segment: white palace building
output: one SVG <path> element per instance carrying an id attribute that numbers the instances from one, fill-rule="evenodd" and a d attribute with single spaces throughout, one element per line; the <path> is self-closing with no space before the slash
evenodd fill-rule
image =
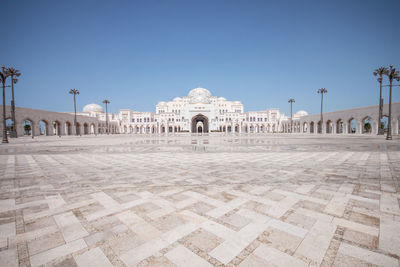
<path id="1" fill-rule="evenodd" d="M 202 88 L 195 88 L 189 92 L 188 96 L 178 97 L 168 102 L 159 102 L 156 106 L 156 112 L 137 112 L 132 110 L 124 109 L 120 110 L 120 133 L 141 133 L 164 134 L 182 132 L 198 133 L 221 132 L 250 133 L 273 132 L 279 131 L 282 120 L 288 119 L 276 108 L 253 112 L 244 112 L 243 104 L 239 101 L 229 101 L 222 97 L 212 96 L 209 90 Z M 295 116 L 307 115 L 306 111 L 300 111 Z"/>
<path id="2" fill-rule="evenodd" d="M 187 96 L 177 97 L 170 101 L 157 103 L 155 112 L 140 112 L 128 109 L 121 109 L 118 114 L 105 113 L 103 107 L 94 103 L 86 105 L 81 112 L 77 113 L 77 126 L 74 125 L 74 113 L 68 112 L 58 112 L 16 107 L 16 127 L 18 136 L 30 135 L 34 136 L 45 135 L 84 135 L 109 133 L 114 134 L 155 134 L 166 135 L 182 133 L 194 133 L 198 134 L 218 132 L 226 134 L 257 134 L 278 133 L 341 134 L 377 134 L 382 122 L 388 124 L 388 104 L 383 105 L 383 120 L 379 121 L 378 106 L 370 106 L 324 113 L 322 122 L 319 114 L 308 115 L 306 111 L 301 110 L 293 114 L 292 118 L 286 116 L 277 108 L 272 108 L 260 111 L 244 111 L 244 105 L 239 101 L 229 101 L 222 97 L 212 96 L 209 90 L 200 87 L 191 90 Z M 391 122 L 393 135 L 398 135 L 400 128 L 400 103 L 392 103 L 392 117 Z M 7 125 L 12 125 L 10 107 L 6 106 Z M 0 135 L 2 135 L 3 124 L 0 124 Z M 2 117 L 2 105 L 0 111 Z"/>

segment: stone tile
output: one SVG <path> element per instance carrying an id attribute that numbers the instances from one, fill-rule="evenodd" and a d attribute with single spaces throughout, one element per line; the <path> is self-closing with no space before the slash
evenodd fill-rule
<path id="1" fill-rule="evenodd" d="M 300 237 L 293 235 L 281 230 L 273 228 L 268 228 L 266 232 L 262 234 L 259 238 L 260 241 L 267 244 L 272 247 L 276 248 L 283 252 L 290 254 L 293 254 L 302 241 L 303 239 Z"/>
<path id="2" fill-rule="evenodd" d="M 97 247 L 98 248 L 91 249 L 79 255 L 74 256 L 74 258 L 78 266 L 79 267 L 88 267 L 92 266 L 101 267 L 111 267 L 113 266 L 108 259 L 101 250 L 101 249 Z"/>
<path id="3" fill-rule="evenodd" d="M 78 251 L 87 247 L 87 246 L 83 239 L 79 239 L 63 245 L 40 253 L 32 256 L 30 258 L 31 264 L 33 267 L 42 265 L 50 262 L 56 259 L 70 254 Z"/>
<path id="4" fill-rule="evenodd" d="M 250 220 L 246 218 L 235 213 L 229 216 L 225 217 L 225 216 L 220 218 L 223 222 L 227 223 L 239 229 L 243 228 L 245 226 L 249 223 L 250 223 Z"/>
<path id="5" fill-rule="evenodd" d="M 334 234 L 337 227 L 331 223 L 326 222 L 322 221 L 317 221 L 313 227 L 312 227 L 307 235 L 295 252 L 294 256 L 304 259 L 309 260 L 313 263 L 319 265 L 322 261 L 327 249 Z"/>
<path id="6" fill-rule="evenodd" d="M 355 231 L 348 229 L 344 229 L 343 239 L 353 243 L 357 244 L 358 246 L 367 247 L 368 249 L 375 250 L 378 248 L 378 237 Z"/>
<path id="7" fill-rule="evenodd" d="M 305 262 L 299 259 L 274 248 L 268 246 L 263 244 L 259 244 L 261 245 L 252 253 L 257 256 L 267 261 L 267 262 L 276 266 L 303 266 L 305 267 L 309 265 Z"/>
<path id="8" fill-rule="evenodd" d="M 223 242 L 223 239 L 222 239 L 215 235 L 203 229 L 199 229 L 199 233 L 189 236 L 186 241 L 189 243 L 206 252 L 209 252 L 219 245 Z"/>
<path id="9" fill-rule="evenodd" d="M 398 260 L 394 258 L 379 253 L 373 252 L 369 250 L 344 243 L 342 243 L 339 248 L 338 253 L 339 253 L 353 257 L 361 260 L 370 263 L 381 266 L 399 266 Z"/>
<path id="10" fill-rule="evenodd" d="M 11 267 L 15 266 L 15 267 L 19 266 L 18 261 L 17 253 L 15 249 L 6 249 L 8 250 L 4 250 L 0 251 L 0 262 L 2 266 L 7 266 Z"/>
<path id="11" fill-rule="evenodd" d="M 42 236 L 33 240 L 28 242 L 28 244 L 29 254 L 32 256 L 36 254 L 65 244 L 65 242 L 61 233 L 60 232 L 57 232 Z"/>
<path id="12" fill-rule="evenodd" d="M 182 245 L 178 245 L 178 246 L 167 253 L 166 252 L 165 257 L 178 266 L 196 266 L 200 267 L 205 266 L 203 267 L 209 266 L 213 266 L 205 260 L 194 253 L 183 246 Z"/>

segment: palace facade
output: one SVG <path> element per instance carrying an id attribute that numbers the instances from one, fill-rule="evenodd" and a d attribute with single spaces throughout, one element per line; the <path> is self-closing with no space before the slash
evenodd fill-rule
<path id="1" fill-rule="evenodd" d="M 127 109 L 120 110 L 119 116 L 121 133 L 158 134 L 164 134 L 182 132 L 200 133 L 219 132 L 251 133 L 274 132 L 280 131 L 281 122 L 288 119 L 284 114 L 280 113 L 279 109 L 273 108 L 261 111 L 249 112 L 244 112 L 244 105 L 239 101 L 229 101 L 222 97 L 217 97 L 212 95 L 209 90 L 200 87 L 191 90 L 187 96 L 177 97 L 170 101 L 166 102 L 162 101 L 157 104 L 155 113 L 149 112 L 139 112 Z M 295 116 L 307 115 L 306 111 L 300 111 Z"/>

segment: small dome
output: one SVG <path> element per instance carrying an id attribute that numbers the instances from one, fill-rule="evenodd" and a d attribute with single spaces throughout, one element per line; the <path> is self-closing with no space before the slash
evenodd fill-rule
<path id="1" fill-rule="evenodd" d="M 103 107 L 94 103 L 90 104 L 89 104 L 85 106 L 84 105 L 83 112 L 89 113 L 93 112 L 104 113 L 104 111 Z"/>
<path id="2" fill-rule="evenodd" d="M 206 90 L 208 89 L 200 88 L 195 88 L 189 92 L 188 96 L 190 99 L 189 103 L 210 103 L 211 101 L 210 99 L 211 95 L 210 91 Z"/>
<path id="3" fill-rule="evenodd" d="M 309 114 L 307 112 L 303 110 L 300 110 L 295 114 L 299 116 L 305 116 Z"/>
<path id="4" fill-rule="evenodd" d="M 161 101 L 156 105 L 165 105 L 166 103 L 167 102 Z"/>
<path id="5" fill-rule="evenodd" d="M 241 104 L 241 102 L 239 101 L 234 101 L 234 104 Z"/>
<path id="6" fill-rule="evenodd" d="M 183 100 L 179 97 L 177 97 L 172 100 L 174 101 L 178 101 Z"/>
<path id="7" fill-rule="evenodd" d="M 226 101 L 227 100 L 223 97 L 219 97 L 218 100 L 222 101 Z"/>

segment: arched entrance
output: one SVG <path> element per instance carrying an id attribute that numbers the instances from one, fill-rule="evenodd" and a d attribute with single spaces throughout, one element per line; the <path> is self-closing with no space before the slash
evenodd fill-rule
<path id="1" fill-rule="evenodd" d="M 200 113 L 192 118 L 191 131 L 193 133 L 198 133 L 200 128 L 202 133 L 208 133 L 209 131 L 209 129 L 208 118 Z M 201 121 L 202 127 L 197 127 L 201 124 L 197 124 Z"/>

